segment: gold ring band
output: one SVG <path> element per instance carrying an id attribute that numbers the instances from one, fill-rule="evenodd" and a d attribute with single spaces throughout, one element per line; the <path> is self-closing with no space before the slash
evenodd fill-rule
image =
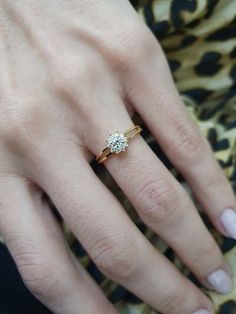
<path id="1" fill-rule="evenodd" d="M 105 148 L 102 151 L 96 158 L 97 163 L 101 163 L 103 162 L 107 159 L 113 154 L 118 154 L 125 151 L 128 146 L 130 140 L 133 138 L 142 131 L 141 127 L 137 125 L 136 125 L 122 133 L 118 131 L 114 133 L 110 134 L 109 138 L 107 140 L 107 144 Z"/>

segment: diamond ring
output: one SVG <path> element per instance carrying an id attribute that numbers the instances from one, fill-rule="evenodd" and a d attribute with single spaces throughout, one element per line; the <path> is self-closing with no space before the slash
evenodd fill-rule
<path id="1" fill-rule="evenodd" d="M 125 151 L 129 144 L 129 140 L 136 136 L 138 134 L 142 131 L 141 127 L 136 125 L 129 129 L 123 133 L 121 133 L 117 131 L 111 134 L 110 135 L 106 141 L 107 142 L 106 146 L 102 151 L 96 158 L 99 164 L 103 162 L 113 154 L 118 154 Z"/>

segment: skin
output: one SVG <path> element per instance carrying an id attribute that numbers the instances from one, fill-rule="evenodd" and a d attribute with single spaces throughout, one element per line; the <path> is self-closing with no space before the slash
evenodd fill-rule
<path id="1" fill-rule="evenodd" d="M 160 312 L 188 314 L 200 309 L 212 309 L 210 301 L 163 256 L 154 248 L 135 226 L 114 196 L 95 175 L 88 162 L 105 146 L 105 140 L 113 130 L 124 131 L 132 126 L 131 113 L 137 110 L 170 159 L 187 180 L 197 198 L 215 226 L 221 233 L 226 234 L 219 220 L 220 213 L 226 208 L 235 208 L 235 198 L 227 181 L 214 158 L 209 146 L 187 114 L 174 85 L 163 53 L 157 41 L 139 18 L 127 0 L 112 1 L 108 0 L 74 0 L 0 1 L 0 229 L 25 283 L 33 294 L 56 314 L 92 313 L 111 314 L 118 312 L 71 253 L 43 196 L 46 192 L 67 223 L 99 268 L 110 278 L 124 286 Z M 131 141 L 127 152 L 113 157 L 105 162 L 105 166 L 133 204 L 143 221 L 169 243 L 200 281 L 206 284 L 206 276 L 219 268 L 229 270 L 217 245 L 201 220 L 197 211 L 187 194 L 147 145 L 140 135 Z"/>

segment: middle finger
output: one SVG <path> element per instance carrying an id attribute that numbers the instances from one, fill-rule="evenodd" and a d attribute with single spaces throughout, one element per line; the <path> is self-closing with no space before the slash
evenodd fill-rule
<path id="1" fill-rule="evenodd" d="M 143 300 L 162 313 L 180 313 L 184 314 L 195 313 L 197 309 L 205 309 L 203 313 L 212 308 L 209 301 L 188 279 L 181 275 L 173 265 L 151 245 L 129 218 L 123 210 L 120 204 L 95 175 L 85 159 L 81 156 L 77 147 L 72 150 L 71 146 L 63 145 L 52 153 L 45 160 L 41 160 L 44 166 L 37 169 L 37 180 L 48 194 L 69 226 L 93 260 L 104 274 L 124 286 Z M 65 157 L 65 153 L 70 155 L 70 161 Z"/>

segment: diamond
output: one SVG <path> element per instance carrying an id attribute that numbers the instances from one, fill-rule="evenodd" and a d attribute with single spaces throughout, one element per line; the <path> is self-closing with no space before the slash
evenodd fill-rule
<path id="1" fill-rule="evenodd" d="M 125 150 L 128 145 L 128 141 L 124 134 L 122 133 L 116 132 L 112 134 L 111 134 L 107 140 L 107 145 L 106 147 L 110 148 L 111 152 L 117 154 Z"/>

